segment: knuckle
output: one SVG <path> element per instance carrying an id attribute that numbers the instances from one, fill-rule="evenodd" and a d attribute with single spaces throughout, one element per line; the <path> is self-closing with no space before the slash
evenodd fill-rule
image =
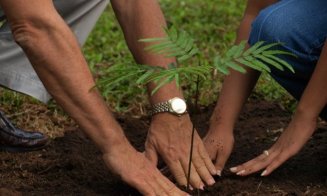
<path id="1" fill-rule="evenodd" d="M 200 156 L 193 156 L 192 161 L 195 163 L 193 164 L 200 165 L 203 163 L 203 158 Z"/>
<path id="2" fill-rule="evenodd" d="M 185 180 L 185 174 L 181 172 L 175 172 L 174 175 L 177 181 L 178 179 L 180 182 L 184 182 Z"/>
<path id="3" fill-rule="evenodd" d="M 167 194 L 170 195 L 177 195 L 175 193 L 177 192 L 177 188 L 173 185 L 169 185 L 167 189 Z"/>
<path id="4" fill-rule="evenodd" d="M 200 173 L 201 172 L 202 173 L 206 171 L 207 171 L 207 169 L 206 165 L 198 165 L 197 167 L 196 165 L 196 170 Z"/>

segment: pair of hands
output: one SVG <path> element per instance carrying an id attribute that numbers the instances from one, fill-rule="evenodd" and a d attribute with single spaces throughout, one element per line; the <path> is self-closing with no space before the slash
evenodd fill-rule
<path id="1" fill-rule="evenodd" d="M 188 115 L 183 115 L 178 117 L 168 113 L 160 113 L 153 117 L 145 145 L 145 153 L 137 152 L 130 144 L 124 136 L 124 141 L 117 142 L 110 147 L 108 152 L 104 153 L 103 158 L 108 168 L 122 178 L 122 180 L 138 190 L 144 195 L 187 195 L 187 193 L 181 191 L 171 182 L 165 177 L 161 173 L 157 168 L 158 156 L 160 155 L 166 163 L 179 185 L 183 186 L 187 186 L 187 176 L 189 164 L 189 156 L 192 132 L 192 124 Z M 196 131 L 195 133 L 194 140 L 192 164 L 191 165 L 190 186 L 201 190 L 207 185 L 213 185 L 215 182 L 213 175 L 217 175 L 217 171 L 207 152 L 203 143 Z"/>
<path id="2" fill-rule="evenodd" d="M 187 193 L 181 191 L 175 185 L 162 175 L 156 167 L 158 159 L 160 153 L 179 185 L 186 186 L 187 180 L 188 166 L 192 126 L 192 123 L 187 115 L 177 117 L 163 113 L 154 117 L 151 124 L 147 139 L 144 153 L 137 152 L 127 141 L 119 146 L 115 146 L 111 153 L 104 154 L 103 157 L 108 167 L 114 171 L 126 182 L 137 189 L 144 195 L 187 195 Z M 227 130 L 217 126 L 212 126 L 204 139 L 204 144 L 197 133 L 195 134 L 191 170 L 190 185 L 195 188 L 203 189 L 205 185 L 211 185 L 215 183 L 212 175 L 220 175 L 232 151 L 234 142 L 233 130 Z M 270 155 L 262 154 L 251 160 L 245 163 L 232 168 L 231 171 L 240 176 L 245 176 L 263 170 L 262 176 L 268 175 L 283 163 L 298 152 L 307 141 L 313 133 L 316 127 L 316 119 L 311 119 L 304 118 L 300 115 L 295 115 L 293 119 L 277 141 L 268 151 Z"/>

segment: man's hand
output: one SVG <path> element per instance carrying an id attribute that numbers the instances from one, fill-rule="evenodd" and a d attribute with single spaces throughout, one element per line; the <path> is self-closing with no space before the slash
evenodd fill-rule
<path id="1" fill-rule="evenodd" d="M 208 153 L 210 157 L 214 162 L 217 173 L 217 175 L 221 176 L 221 173 L 232 151 L 234 143 L 234 139 L 233 132 L 232 130 L 228 130 L 221 128 L 213 128 L 213 126 L 211 126 L 207 134 L 204 138 L 203 141 Z"/>
<path id="2" fill-rule="evenodd" d="M 180 191 L 176 186 L 160 173 L 160 171 L 141 153 L 137 151 L 126 141 L 118 145 L 114 146 L 110 152 L 104 154 L 103 158 L 107 166 L 114 172 L 122 178 L 122 180 L 140 191 L 142 195 L 149 195 L 153 196 L 158 195 L 175 195 L 173 196 L 187 195 L 187 193 Z"/>
<path id="3" fill-rule="evenodd" d="M 304 145 L 309 139 L 315 130 L 316 126 L 316 120 L 318 119 L 305 118 L 301 115 L 296 114 L 293 119 L 277 141 L 270 149 L 266 150 L 260 155 L 253 159 L 241 165 L 229 169 L 234 173 L 241 176 L 245 176 L 261 170 L 265 170 L 261 174 L 261 176 L 266 176 L 272 173 L 273 171 L 290 158 L 299 152 Z"/>
<path id="4" fill-rule="evenodd" d="M 147 137 L 145 149 L 145 154 L 150 161 L 156 166 L 158 159 L 158 153 L 160 154 L 170 169 L 176 180 L 180 185 L 185 186 L 187 185 L 187 176 L 188 172 L 192 130 L 192 124 L 188 115 L 185 115 L 178 117 L 168 113 L 162 113 L 154 115 L 149 132 Z M 213 185 L 215 182 L 212 176 L 218 174 L 199 136 L 196 131 L 194 138 L 193 154 L 192 161 L 190 181 L 191 186 L 199 189 L 203 189 L 205 185 L 203 181 L 208 185 Z"/>

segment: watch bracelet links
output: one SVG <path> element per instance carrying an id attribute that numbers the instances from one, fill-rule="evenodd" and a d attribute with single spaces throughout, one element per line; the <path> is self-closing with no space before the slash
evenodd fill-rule
<path id="1" fill-rule="evenodd" d="M 161 102 L 163 103 L 159 103 L 152 106 L 152 111 L 151 109 L 150 114 L 151 116 L 158 113 L 165 112 L 169 112 L 169 109 L 168 102 Z"/>

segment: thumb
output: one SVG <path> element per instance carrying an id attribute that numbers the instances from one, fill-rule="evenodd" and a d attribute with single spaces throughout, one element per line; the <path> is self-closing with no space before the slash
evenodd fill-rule
<path id="1" fill-rule="evenodd" d="M 218 152 L 216 160 L 215 167 L 217 169 L 217 173 L 220 177 L 221 175 L 221 173 L 229 157 L 230 153 L 222 152 Z"/>
<path id="2" fill-rule="evenodd" d="M 144 151 L 145 156 L 153 165 L 157 166 L 158 160 L 158 155 L 155 149 L 152 144 L 149 144 L 145 146 L 145 153 Z"/>

